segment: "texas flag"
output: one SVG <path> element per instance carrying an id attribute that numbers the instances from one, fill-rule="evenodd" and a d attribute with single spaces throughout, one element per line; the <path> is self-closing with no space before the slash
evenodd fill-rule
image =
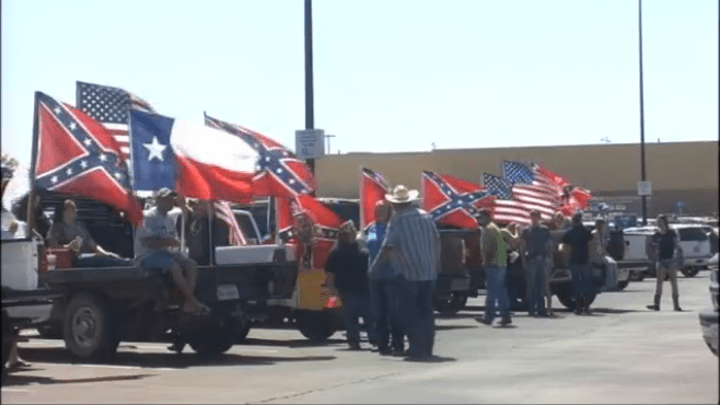
<path id="1" fill-rule="evenodd" d="M 375 214 L 375 205 L 380 201 L 384 200 L 389 188 L 388 184 L 381 174 L 363 167 L 361 170 L 360 193 L 361 229 L 365 231 L 376 222 Z"/>
<path id="2" fill-rule="evenodd" d="M 258 164 L 259 156 L 256 150 L 240 137 L 232 134 L 202 125 L 136 110 L 131 110 L 130 115 L 131 150 L 134 170 L 133 177 L 135 190 L 154 191 L 164 187 L 170 188 L 186 196 L 206 200 L 222 200 L 234 202 L 247 202 L 253 195 L 252 180 Z"/>

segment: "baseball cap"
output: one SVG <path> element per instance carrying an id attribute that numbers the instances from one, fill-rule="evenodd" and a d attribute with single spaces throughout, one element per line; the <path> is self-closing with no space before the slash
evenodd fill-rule
<path id="1" fill-rule="evenodd" d="M 173 197 L 177 196 L 177 193 L 170 189 L 166 187 L 162 188 L 156 192 L 156 198 L 161 197 Z"/>

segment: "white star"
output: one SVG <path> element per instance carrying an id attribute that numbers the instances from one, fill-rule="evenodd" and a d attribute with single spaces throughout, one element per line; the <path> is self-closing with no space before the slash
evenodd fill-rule
<path id="1" fill-rule="evenodd" d="M 76 123 L 75 122 L 71 122 L 69 125 L 71 131 L 75 130 L 77 127 Z"/>
<path id="2" fill-rule="evenodd" d="M 279 168 L 275 171 L 279 174 L 280 174 L 284 171 L 280 168 Z"/>
<path id="3" fill-rule="evenodd" d="M 268 155 L 265 159 L 268 163 L 271 159 Z"/>
<path id="4" fill-rule="evenodd" d="M 88 165 L 86 161 L 84 159 L 80 164 L 83 169 L 87 168 Z"/>
<path id="5" fill-rule="evenodd" d="M 69 168 L 66 170 L 66 173 L 69 177 L 72 173 L 72 170 L 73 169 Z"/>
<path id="6" fill-rule="evenodd" d="M 119 179 L 117 180 L 121 179 L 122 175 L 118 172 L 115 172 L 114 174 L 115 178 Z"/>
<path id="7" fill-rule="evenodd" d="M 107 160 L 107 156 L 104 154 L 100 154 L 99 159 L 100 157 L 101 162 L 105 162 Z"/>
<path id="8" fill-rule="evenodd" d="M 84 142 L 85 146 L 89 146 L 93 143 L 92 142 L 89 138 L 85 138 Z"/>
<path id="9" fill-rule="evenodd" d="M 60 107 L 56 107 L 54 110 L 54 111 L 56 114 L 60 114 L 61 110 Z"/>
<path id="10" fill-rule="evenodd" d="M 295 180 L 294 179 L 290 179 L 289 182 L 290 184 L 294 184 L 295 182 Z"/>
<path id="11" fill-rule="evenodd" d="M 53 176 L 51 179 L 52 183 L 56 183 L 58 182 L 58 178 L 57 176 Z"/>
<path id="12" fill-rule="evenodd" d="M 167 148 L 167 145 L 163 145 L 158 141 L 157 137 L 154 136 L 151 143 L 142 144 L 149 152 L 148 161 L 152 161 L 152 159 L 156 158 L 160 161 L 164 161 L 163 154 L 162 156 L 163 151 Z"/>

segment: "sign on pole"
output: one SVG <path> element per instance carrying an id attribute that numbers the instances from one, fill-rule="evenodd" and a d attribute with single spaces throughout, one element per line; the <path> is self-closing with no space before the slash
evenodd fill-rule
<path id="1" fill-rule="evenodd" d="M 639 181 L 637 182 L 638 194 L 640 196 L 649 196 L 652 194 L 651 181 Z"/>
<path id="2" fill-rule="evenodd" d="M 324 130 L 320 129 L 315 129 L 311 130 L 296 130 L 296 142 L 295 153 L 299 159 L 316 159 L 324 156 Z"/>

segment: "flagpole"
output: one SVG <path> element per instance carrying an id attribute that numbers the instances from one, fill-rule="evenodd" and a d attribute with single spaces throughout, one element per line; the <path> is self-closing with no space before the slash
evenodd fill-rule
<path id="1" fill-rule="evenodd" d="M 35 94 L 33 128 L 32 139 L 32 147 L 31 164 L 29 172 L 30 178 L 29 177 L 30 188 L 28 196 L 27 213 L 27 227 L 26 236 L 32 235 L 34 228 L 35 217 L 34 219 L 35 209 L 34 210 L 35 201 L 35 184 L 36 170 L 39 136 L 39 106 L 40 92 L 35 92 Z"/>
<path id="2" fill-rule="evenodd" d="M 642 0 L 638 0 L 638 28 L 639 50 L 639 91 L 640 113 L 640 127 L 641 149 L 641 180 L 646 182 L 645 144 L 644 117 L 644 96 L 643 73 L 643 59 L 642 36 Z M 647 226 L 647 197 L 644 195 L 641 196 L 642 204 L 642 214 L 643 226 Z"/>
<path id="3" fill-rule="evenodd" d="M 361 164 L 357 167 L 359 168 L 360 182 L 360 196 L 359 194 L 360 200 L 359 208 L 360 220 L 360 229 L 364 234 L 366 224 L 363 222 L 364 218 L 364 206 L 363 191 L 362 187 L 364 174 L 364 168 Z"/>
<path id="4" fill-rule="evenodd" d="M 307 130 L 314 129 L 314 106 L 313 71 L 312 35 L 312 0 L 304 0 L 304 34 L 305 56 L 305 126 Z M 307 163 L 312 173 L 315 174 L 315 159 L 307 159 Z"/>

